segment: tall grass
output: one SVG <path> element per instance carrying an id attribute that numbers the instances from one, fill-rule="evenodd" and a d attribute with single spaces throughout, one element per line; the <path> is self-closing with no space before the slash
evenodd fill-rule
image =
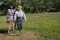
<path id="1" fill-rule="evenodd" d="M 39 40 L 60 40 L 60 12 L 56 12 L 58 13 L 44 13 L 32 14 L 26 14 L 27 18 L 26 22 L 24 22 L 23 26 L 23 30 L 21 30 L 24 31 L 24 30 L 27 31 L 31 30 L 32 31 L 39 32 L 40 37 Z M 7 29 L 6 16 L 0 16 L 0 29 L 2 29 L 6 30 Z"/>
<path id="2" fill-rule="evenodd" d="M 48 39 L 52 40 L 56 40 L 60 39 L 60 13 L 42 13 L 40 14 L 27 14 L 27 20 L 24 24 L 24 29 L 28 30 L 37 31 L 41 34 L 39 35 L 43 37 L 47 40 L 50 40 Z"/>

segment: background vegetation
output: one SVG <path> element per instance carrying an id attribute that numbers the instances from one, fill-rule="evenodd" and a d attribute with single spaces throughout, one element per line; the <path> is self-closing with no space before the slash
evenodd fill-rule
<path id="1" fill-rule="evenodd" d="M 16 0 L 0 0 L 0 2 L 4 2 L 2 3 L 4 4 L 0 5 L 0 39 L 3 40 L 60 40 L 60 0 L 21 0 L 21 3 L 16 3 Z M 23 29 L 21 33 L 20 31 L 21 35 L 17 36 L 10 36 L 6 34 L 7 32 L 8 27 L 7 29 L 6 17 L 8 16 L 6 16 L 8 7 L 11 5 L 17 7 L 17 4 L 19 4 L 23 6 L 23 10 L 28 14 L 26 14 L 27 18 L 27 20 L 23 25 Z M 42 12 L 44 13 L 41 13 Z M 34 14 L 33 15 L 33 13 L 34 13 Z M 11 26 L 11 28 L 12 28 L 12 27 Z"/>
<path id="2" fill-rule="evenodd" d="M 21 1 L 20 3 L 22 5 L 25 12 L 32 12 L 33 14 L 34 12 L 57 12 L 60 11 L 60 0 L 21 0 Z M 2 6 L 2 8 L 6 9 L 8 7 L 8 5 L 12 5 L 16 7 L 16 4 L 19 4 L 19 3 L 16 3 L 16 0 L 1 0 L 2 1 L 5 3 L 3 5 L 1 5 Z M 18 0 L 17 0 L 18 1 Z"/>
<path id="3" fill-rule="evenodd" d="M 22 32 L 19 32 L 22 34 L 18 36 L 10 36 L 6 35 L 7 31 L 7 25 L 6 20 L 6 16 L 0 16 L 0 39 L 3 40 L 3 39 L 6 40 L 12 40 L 10 39 L 15 40 L 19 40 L 17 39 L 21 40 L 19 39 L 26 40 L 60 40 L 60 12 L 55 12 L 53 13 L 49 12 L 51 13 L 45 12 L 47 13 L 41 13 L 35 14 L 37 13 L 33 14 L 29 13 L 26 14 L 27 18 L 27 21 L 25 23 L 24 21 L 23 28 Z M 2 36 L 1 34 L 2 32 Z M 12 27 L 11 26 L 11 28 L 12 28 Z M 4 37 L 4 35 L 5 35 L 5 36 Z"/>

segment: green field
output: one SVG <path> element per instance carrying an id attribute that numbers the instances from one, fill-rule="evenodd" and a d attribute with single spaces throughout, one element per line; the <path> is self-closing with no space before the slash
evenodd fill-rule
<path id="1" fill-rule="evenodd" d="M 22 37 L 22 39 L 25 38 L 24 40 L 60 40 L 60 12 L 56 12 L 56 13 L 55 12 L 50 12 L 50 13 L 46 12 L 45 13 L 38 13 L 38 14 L 37 13 L 34 14 L 34 13 L 33 14 L 30 14 L 29 13 L 25 15 L 27 16 L 27 19 L 26 22 L 24 22 L 24 24 L 23 24 L 23 29 L 21 34 L 21 36 L 22 34 L 26 34 L 27 37 L 27 39 L 26 38 L 25 36 Z M 0 31 L 7 30 L 6 16 L 0 16 Z M 33 36 L 33 38 L 31 37 L 28 38 L 28 36 L 31 36 L 27 34 L 30 33 L 32 35 L 34 34 L 36 37 Z M 33 39 L 36 38 L 36 39 Z M 33 32 L 34 32 L 34 33 Z M 32 34 L 31 33 L 32 33 Z M 4 35 L 4 34 L 3 35 Z"/>

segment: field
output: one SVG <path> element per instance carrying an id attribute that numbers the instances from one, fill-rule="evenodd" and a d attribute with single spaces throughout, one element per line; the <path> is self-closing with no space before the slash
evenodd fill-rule
<path id="1" fill-rule="evenodd" d="M 0 40 L 60 40 L 60 12 L 49 12 L 51 13 L 46 12 L 44 13 L 37 13 L 33 14 L 35 13 L 30 14 L 32 13 L 28 14 L 30 13 L 26 14 L 27 18 L 27 22 L 26 20 L 23 25 L 23 30 L 20 32 L 21 34 L 17 36 L 13 36 L 7 35 L 7 26 L 6 19 L 6 15 L 0 15 Z M 1 13 L 0 12 L 0 14 L 1 14 Z"/>

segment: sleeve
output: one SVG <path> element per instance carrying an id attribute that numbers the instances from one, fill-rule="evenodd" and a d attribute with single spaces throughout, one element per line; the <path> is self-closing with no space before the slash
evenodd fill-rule
<path id="1" fill-rule="evenodd" d="M 16 17 L 17 12 L 15 12 L 14 19 L 15 22 L 16 20 L 16 19 L 17 15 Z"/>
<path id="2" fill-rule="evenodd" d="M 7 11 L 7 20 L 9 16 L 9 8 Z"/>
<path id="3" fill-rule="evenodd" d="M 9 8 L 7 11 L 7 15 L 9 15 Z"/>
<path id="4" fill-rule="evenodd" d="M 24 12 L 23 11 L 24 15 L 23 15 L 25 22 L 26 20 L 26 16 Z"/>

